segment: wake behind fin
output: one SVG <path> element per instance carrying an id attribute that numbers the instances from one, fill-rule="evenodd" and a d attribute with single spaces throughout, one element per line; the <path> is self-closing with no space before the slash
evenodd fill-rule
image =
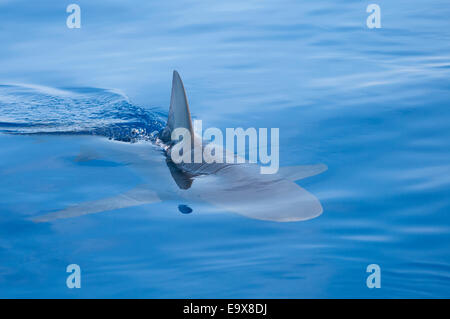
<path id="1" fill-rule="evenodd" d="M 194 136 L 193 129 L 189 107 L 187 98 L 184 86 L 180 76 L 177 71 L 174 70 L 173 73 L 172 88 L 170 106 L 167 124 L 160 137 L 164 142 L 170 142 L 172 132 L 177 128 L 183 128 L 187 129 L 190 133 L 192 138 Z"/>

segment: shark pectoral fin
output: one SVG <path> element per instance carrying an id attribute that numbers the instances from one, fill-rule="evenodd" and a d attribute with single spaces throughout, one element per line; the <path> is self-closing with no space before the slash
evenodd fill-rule
<path id="1" fill-rule="evenodd" d="M 169 158 L 166 158 L 166 163 L 173 179 L 179 188 L 184 190 L 188 189 L 192 186 L 193 180 L 193 176 L 189 175 L 189 174 L 184 172 L 177 167 Z"/>
<path id="2" fill-rule="evenodd" d="M 80 204 L 68 207 L 62 210 L 46 214 L 32 219 L 35 222 L 47 222 L 59 219 L 76 217 L 84 215 L 98 213 L 123 208 L 158 202 L 161 201 L 154 191 L 148 189 L 148 185 L 139 185 L 131 190 L 113 197 L 106 198 L 98 200 L 85 202 Z"/>
<path id="3" fill-rule="evenodd" d="M 295 181 L 319 174 L 327 170 L 329 168 L 324 164 L 319 164 L 315 165 L 293 166 L 284 167 L 280 167 L 278 174 L 284 178 L 291 181 Z"/>

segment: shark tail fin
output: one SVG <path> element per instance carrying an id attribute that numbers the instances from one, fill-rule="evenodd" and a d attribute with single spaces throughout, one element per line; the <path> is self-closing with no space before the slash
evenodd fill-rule
<path id="1" fill-rule="evenodd" d="M 172 132 L 177 128 L 184 128 L 188 130 L 193 138 L 193 129 L 189 107 L 187 98 L 184 86 L 180 76 L 177 71 L 173 70 L 173 75 L 171 97 L 168 119 L 166 126 L 161 135 L 161 139 L 165 142 L 170 142 Z"/>

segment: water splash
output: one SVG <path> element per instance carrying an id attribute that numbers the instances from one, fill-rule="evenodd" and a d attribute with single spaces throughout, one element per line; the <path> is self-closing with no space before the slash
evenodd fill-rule
<path id="1" fill-rule="evenodd" d="M 126 96 L 118 91 L 95 88 L 79 88 L 59 89 L 40 86 L 19 84 L 21 85 L 0 85 L 0 132 L 15 134 L 87 134 L 104 136 L 116 140 L 132 142 L 138 139 L 145 139 L 154 140 L 156 136 L 164 127 L 164 115 L 154 110 L 148 110 L 132 104 Z"/>

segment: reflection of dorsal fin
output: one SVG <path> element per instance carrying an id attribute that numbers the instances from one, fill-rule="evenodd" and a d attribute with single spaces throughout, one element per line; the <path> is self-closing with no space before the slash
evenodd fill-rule
<path id="1" fill-rule="evenodd" d="M 299 180 L 305 178 L 319 174 L 327 170 L 327 166 L 324 164 L 319 164 L 315 165 L 293 166 L 284 167 L 280 167 L 278 174 L 282 176 L 284 178 L 293 181 Z"/>
<path id="2" fill-rule="evenodd" d="M 171 134 L 174 129 L 179 128 L 186 128 L 190 133 L 193 138 L 193 130 L 189 108 L 188 102 L 184 86 L 180 77 L 177 71 L 173 72 L 172 88 L 170 106 L 167 124 L 164 130 L 161 135 L 161 139 L 165 142 L 171 142 Z"/>

